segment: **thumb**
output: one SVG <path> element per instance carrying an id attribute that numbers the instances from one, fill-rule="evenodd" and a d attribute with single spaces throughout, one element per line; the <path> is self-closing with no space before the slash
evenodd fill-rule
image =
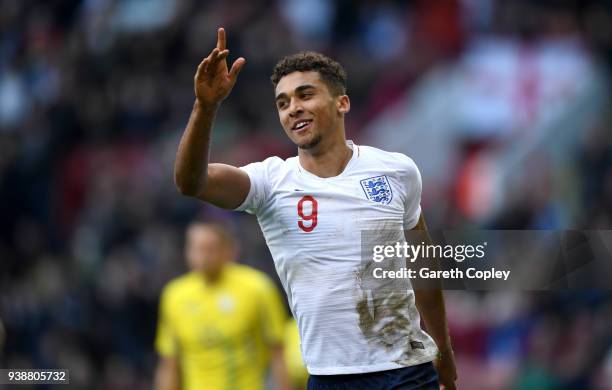
<path id="1" fill-rule="evenodd" d="M 228 75 L 232 82 L 233 83 L 235 83 L 238 75 L 241 70 L 247 61 L 242 57 L 240 57 L 233 63 Z"/>

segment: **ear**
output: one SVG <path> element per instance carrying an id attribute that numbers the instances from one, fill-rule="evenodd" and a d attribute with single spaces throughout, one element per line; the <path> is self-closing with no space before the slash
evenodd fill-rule
<path id="1" fill-rule="evenodd" d="M 338 97 L 337 96 L 336 101 L 337 109 L 340 114 L 345 114 L 349 112 L 350 110 L 350 100 L 348 96 L 346 95 L 342 95 Z"/>

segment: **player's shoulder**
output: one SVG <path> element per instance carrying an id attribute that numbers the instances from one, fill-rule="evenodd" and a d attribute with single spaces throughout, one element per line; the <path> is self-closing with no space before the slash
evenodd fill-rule
<path id="1" fill-rule="evenodd" d="M 263 272 L 249 266 L 242 264 L 233 263 L 233 264 L 228 265 L 228 272 L 230 272 L 232 279 L 237 282 L 240 282 L 242 287 L 255 289 L 255 290 L 267 288 L 272 282 L 271 278 Z"/>
<path id="2" fill-rule="evenodd" d="M 202 282 L 199 275 L 194 272 L 189 272 L 179 276 L 172 279 L 163 287 L 162 292 L 162 296 L 165 296 L 167 298 L 172 298 L 187 294 L 194 289 L 198 287 Z"/>
<path id="3" fill-rule="evenodd" d="M 418 171 L 417 165 L 412 158 L 403 153 L 386 151 L 372 146 L 363 145 L 359 145 L 358 148 L 364 159 L 371 161 L 373 163 L 381 163 L 396 170 L 411 171 Z"/>
<path id="4" fill-rule="evenodd" d="M 261 163 L 265 165 L 265 166 L 272 167 L 282 166 L 286 164 L 288 160 L 285 160 L 278 156 L 270 156 L 262 161 Z"/>
<path id="5" fill-rule="evenodd" d="M 277 156 L 272 156 L 260 161 L 251 163 L 243 167 L 241 167 L 249 172 L 257 173 L 269 179 L 273 179 L 278 176 L 283 176 L 286 172 L 290 171 L 295 163 L 294 158 L 283 159 Z"/>
<path id="6" fill-rule="evenodd" d="M 292 163 L 292 158 L 284 159 L 278 156 L 271 156 L 259 162 L 251 163 L 254 164 L 259 165 L 263 167 L 268 170 L 273 170 L 282 168 L 288 166 Z"/>

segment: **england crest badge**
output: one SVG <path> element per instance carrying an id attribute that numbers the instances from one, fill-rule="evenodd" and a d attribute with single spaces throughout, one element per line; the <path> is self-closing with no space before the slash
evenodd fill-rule
<path id="1" fill-rule="evenodd" d="M 385 175 L 378 176 L 365 179 L 360 181 L 361 186 L 367 198 L 372 201 L 378 203 L 385 205 L 390 204 L 393 194 L 388 179 Z"/>

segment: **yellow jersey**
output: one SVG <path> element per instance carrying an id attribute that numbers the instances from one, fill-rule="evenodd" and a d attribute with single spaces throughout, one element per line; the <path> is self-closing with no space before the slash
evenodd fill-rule
<path id="1" fill-rule="evenodd" d="M 180 360 L 182 389 L 242 390 L 263 389 L 269 358 L 268 345 L 282 345 L 286 315 L 278 290 L 267 275 L 244 265 L 228 264 L 219 279 L 214 283 L 208 283 L 201 274 L 192 272 L 172 280 L 163 290 L 161 295 L 158 327 L 155 344 L 160 356 L 174 356 Z"/>
<path id="2" fill-rule="evenodd" d="M 306 390 L 308 379 L 308 373 L 301 356 L 300 338 L 296 320 L 292 318 L 286 323 L 285 330 L 285 335 L 284 354 L 285 360 L 293 390 Z"/>

